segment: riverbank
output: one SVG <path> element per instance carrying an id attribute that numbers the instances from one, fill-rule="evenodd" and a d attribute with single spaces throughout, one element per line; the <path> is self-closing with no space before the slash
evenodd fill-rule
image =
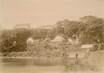
<path id="1" fill-rule="evenodd" d="M 66 71 L 64 72 L 73 72 L 73 73 L 78 71 L 82 71 L 85 72 L 89 70 L 90 71 L 92 71 L 92 69 L 89 69 L 92 67 L 87 66 L 84 64 L 79 63 L 77 64 L 63 65 L 57 64 L 59 65 L 53 64 L 52 65 L 53 61 L 52 61 L 51 65 L 50 63 L 45 61 L 44 63 L 44 60 L 40 60 L 42 61 L 28 58 L 19 58 L 21 57 L 16 58 L 10 57 L 12 58 L 7 57 L 9 58 L 2 58 L 3 60 L 2 61 L 4 66 L 4 64 L 8 65 L 8 64 L 12 66 L 17 65 L 17 66 L 22 64 L 22 66 L 29 66 L 27 67 L 31 66 L 29 67 L 34 66 L 43 67 L 47 68 L 45 67 L 55 67 L 59 66 L 63 69 L 60 69 L 64 71 L 62 72 Z M 1 62 L 1 61 L 0 60 L 0 62 Z"/>
<path id="2" fill-rule="evenodd" d="M 28 57 L 23 57 L 19 56 L 13 57 L 14 56 L 10 57 L 6 57 L 8 56 L 2 57 L 1 55 L 0 59 L 23 59 L 33 61 L 34 64 L 37 65 L 51 65 L 49 66 L 56 65 L 62 65 L 63 63 L 63 58 L 59 57 L 30 57 L 32 56 Z"/>
<path id="3" fill-rule="evenodd" d="M 73 59 L 71 58 L 67 59 L 67 63 L 66 60 L 62 57 L 43 57 L 39 56 L 39 57 L 30 56 L 26 57 L 25 55 L 25 57 L 19 56 L 13 57 L 15 56 L 8 57 L 10 56 L 4 56 L 6 57 L 1 56 L 0 59 L 5 59 L 3 58 L 12 60 L 17 59 L 15 60 L 19 59 L 18 60 L 20 59 L 32 61 L 33 66 L 34 65 L 45 66 L 55 66 L 64 65 L 66 69 L 70 70 L 74 70 L 72 71 L 77 70 L 83 70 L 81 71 L 85 70 L 84 71 L 88 70 L 95 71 L 99 70 L 103 70 L 104 62 L 103 64 L 104 58 L 103 60 L 104 52 L 104 51 L 98 51 L 90 53 L 88 57 L 80 60 L 79 59 L 78 63 L 73 62 L 75 61 L 74 57 Z"/>

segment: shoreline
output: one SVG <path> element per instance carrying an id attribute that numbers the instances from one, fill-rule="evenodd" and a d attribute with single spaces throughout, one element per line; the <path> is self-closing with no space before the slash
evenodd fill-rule
<path id="1" fill-rule="evenodd" d="M 1 58 L 18 58 L 22 59 L 20 58 L 27 59 L 38 59 L 41 58 L 39 59 L 44 58 L 53 58 L 51 57 L 30 57 L 32 56 L 28 57 L 18 57 L 20 56 L 16 57 L 8 57 L 4 56 L 6 57 L 0 57 Z M 63 58 L 61 57 L 54 57 L 53 59 L 59 58 Z"/>
<path id="2" fill-rule="evenodd" d="M 23 58 L 23 59 L 31 59 L 34 58 L 34 57 L 0 57 L 0 58 L 19 58 L 22 59 Z M 36 58 L 36 57 L 35 57 Z"/>

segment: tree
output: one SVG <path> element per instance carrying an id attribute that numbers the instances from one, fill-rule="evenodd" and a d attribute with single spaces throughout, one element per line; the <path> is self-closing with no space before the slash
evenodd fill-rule
<path id="1" fill-rule="evenodd" d="M 7 55 L 12 52 L 26 51 L 26 46 L 27 48 L 26 44 L 26 41 L 29 36 L 31 36 L 31 34 L 30 30 L 26 29 L 22 29 L 24 28 L 20 29 L 16 29 L 3 31 L 3 32 L 1 36 L 2 42 L 1 40 L 1 44 L 0 51 L 4 54 L 2 55 Z"/>
<path id="2" fill-rule="evenodd" d="M 65 34 L 63 35 L 67 38 L 70 37 L 71 38 L 75 37 L 76 38 L 80 38 L 80 34 L 85 28 L 85 24 L 81 22 L 77 21 L 74 21 L 64 20 L 57 23 L 57 33 L 61 34 Z"/>
<path id="3" fill-rule="evenodd" d="M 100 18 L 93 16 L 83 16 L 85 17 L 81 17 L 80 20 L 81 21 L 73 21 L 67 20 L 59 21 L 57 24 L 57 33 L 60 34 L 65 34 L 63 35 L 67 38 L 71 37 L 69 38 L 73 38 L 73 36 L 75 40 L 76 38 L 79 39 L 82 44 L 86 44 L 84 43 L 89 44 L 100 44 L 101 46 L 101 43 L 104 43 L 104 36 L 103 38 L 104 34 L 104 20 L 101 18 Z"/>
<path id="4" fill-rule="evenodd" d="M 53 38 L 55 37 L 56 33 L 56 29 L 55 28 L 51 29 L 39 28 L 35 28 L 37 29 L 33 29 L 32 32 L 32 37 L 35 39 L 44 39 L 48 37 L 52 39 Z"/>
<path id="5" fill-rule="evenodd" d="M 31 37 L 32 34 L 30 29 L 27 29 L 23 28 L 21 29 L 17 29 L 13 30 L 16 31 L 16 47 L 15 48 L 17 52 L 20 51 L 26 51 L 27 43 L 26 42 L 29 37 Z"/>
<path id="6" fill-rule="evenodd" d="M 100 18 L 98 18 L 94 16 L 86 16 L 81 18 L 81 23 L 82 21 L 85 25 L 86 23 L 86 28 L 83 32 L 81 39 L 82 43 L 92 43 L 96 44 L 101 45 L 101 43 L 104 43 L 104 36 L 103 38 L 104 34 L 104 20 Z"/>
<path id="7" fill-rule="evenodd" d="M 4 32 L 3 30 L 0 38 L 1 38 L 1 44 L 0 42 L 1 46 L 0 44 L 0 51 L 4 54 L 2 55 L 6 55 L 13 50 L 14 50 L 14 46 L 13 42 L 14 42 L 16 38 L 16 33 L 15 35 L 14 31 L 10 30 L 5 30 Z"/>

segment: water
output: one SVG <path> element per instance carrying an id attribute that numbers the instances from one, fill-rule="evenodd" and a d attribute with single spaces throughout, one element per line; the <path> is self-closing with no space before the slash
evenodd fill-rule
<path id="1" fill-rule="evenodd" d="M 21 58 L 0 58 L 0 73 L 62 73 L 63 69 L 63 67 L 59 66 L 42 66 L 33 64 L 33 61 L 31 59 Z"/>
<path id="2" fill-rule="evenodd" d="M 56 66 L 42 65 L 38 65 L 34 64 L 34 63 L 33 59 L 27 58 L 0 58 L 0 73 L 96 73 L 96 72 L 91 72 L 93 71 L 88 72 L 84 72 L 78 71 L 74 72 L 69 70 L 70 71 L 65 71 L 65 67 L 63 66 Z M 100 72 L 101 73 L 104 73 L 104 72 Z M 98 72 L 97 73 L 100 73 Z"/>

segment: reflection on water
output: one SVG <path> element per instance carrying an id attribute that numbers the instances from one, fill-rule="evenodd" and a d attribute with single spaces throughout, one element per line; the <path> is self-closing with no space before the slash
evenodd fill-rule
<path id="1" fill-rule="evenodd" d="M 17 58 L 2 58 L 1 61 L 3 65 L 10 65 L 10 66 L 14 65 L 19 66 L 17 65 L 22 66 L 20 65 L 25 66 L 30 64 L 31 66 L 32 60 L 31 59 L 27 59 Z"/>
<path id="2" fill-rule="evenodd" d="M 68 71 L 64 69 L 66 69 L 65 66 L 52 66 L 42 65 L 38 65 L 34 64 L 34 63 L 33 59 L 27 58 L 0 58 L 0 73 L 96 73 L 91 71 L 92 72 L 80 72 L 82 71 L 77 72 L 79 71 L 75 72 L 77 71 L 74 72 L 68 69 Z"/>
<path id="3" fill-rule="evenodd" d="M 33 64 L 33 60 L 32 59 L 28 59 L 16 58 L 1 58 L 0 61 L 0 73 L 62 73 L 63 67 L 57 66 L 43 66 L 35 65 Z"/>

